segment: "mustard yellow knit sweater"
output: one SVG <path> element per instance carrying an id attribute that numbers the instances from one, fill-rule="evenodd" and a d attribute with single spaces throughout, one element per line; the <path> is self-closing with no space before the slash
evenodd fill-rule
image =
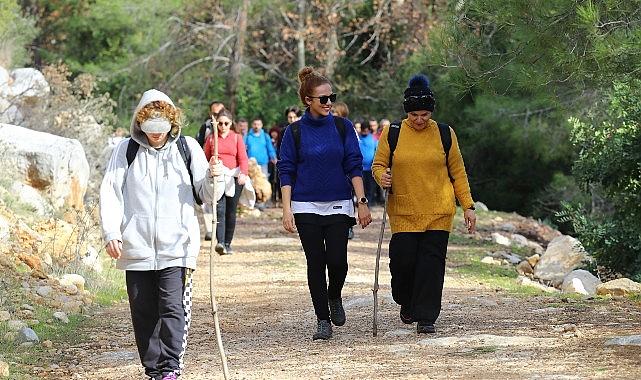
<path id="1" fill-rule="evenodd" d="M 450 182 L 443 148 L 437 123 L 430 119 L 427 127 L 420 131 L 413 128 L 406 118 L 402 123 L 398 142 L 393 156 L 392 171 L 392 184 L 393 194 L 389 194 L 387 211 L 392 232 L 423 232 L 429 230 L 440 230 L 451 231 L 456 208 L 455 197 L 465 210 L 474 204 L 471 194 L 463 160 L 455 133 L 451 128 L 452 144 L 449 154 L 449 171 L 454 179 L 454 183 Z M 390 149 L 387 138 L 389 127 L 385 127 L 381 135 L 372 167 L 372 171 L 376 182 L 380 184 L 382 175 L 389 166 Z"/>

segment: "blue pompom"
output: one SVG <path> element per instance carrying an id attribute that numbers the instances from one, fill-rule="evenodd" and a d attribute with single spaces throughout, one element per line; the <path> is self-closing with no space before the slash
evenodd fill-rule
<path id="1" fill-rule="evenodd" d="M 429 88 L 429 80 L 425 75 L 421 74 L 415 74 L 409 81 L 408 87 Z"/>

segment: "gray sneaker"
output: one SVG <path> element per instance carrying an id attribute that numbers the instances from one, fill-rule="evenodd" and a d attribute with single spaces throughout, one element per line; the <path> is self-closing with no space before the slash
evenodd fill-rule
<path id="1" fill-rule="evenodd" d="M 313 336 L 313 340 L 327 340 L 331 338 L 332 334 L 332 327 L 330 321 L 326 320 L 322 320 L 318 319 L 317 322 L 317 331 Z"/>
<path id="2" fill-rule="evenodd" d="M 220 255 L 224 255 L 227 253 L 224 245 L 220 243 L 217 243 L 214 249 Z"/>
<path id="3" fill-rule="evenodd" d="M 334 325 L 339 326 L 343 326 L 346 321 L 346 317 L 344 309 L 342 305 L 342 301 L 341 297 L 336 299 L 328 299 L 328 302 L 330 310 L 330 315 L 331 321 Z"/>

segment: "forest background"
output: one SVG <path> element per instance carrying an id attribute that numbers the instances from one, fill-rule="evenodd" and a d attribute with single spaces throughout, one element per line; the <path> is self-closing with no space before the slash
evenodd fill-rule
<path id="1" fill-rule="evenodd" d="M 152 86 L 168 93 L 186 113 L 188 124 L 183 133 L 192 136 L 207 115 L 208 103 L 215 99 L 222 100 L 238 118 L 262 118 L 266 126 L 284 122 L 284 108 L 298 103 L 296 71 L 306 64 L 323 70 L 334 81 L 334 91 L 350 106 L 350 118 L 399 119 L 402 115 L 402 94 L 412 73 L 421 72 L 429 76 L 438 103 L 434 118 L 452 125 L 458 136 L 475 198 L 495 210 L 510 211 L 539 218 L 578 238 L 599 263 L 641 281 L 641 52 L 641 1 L 588 0 L 529 1 L 507 0 L 410 1 L 398 0 L 295 0 L 216 1 L 210 0 L 21 0 L 0 0 L 0 65 L 9 68 L 28 66 L 61 74 L 69 80 L 93 78 L 95 86 L 74 96 L 106 99 L 94 116 L 103 125 L 127 128 L 132 111 L 141 93 Z"/>

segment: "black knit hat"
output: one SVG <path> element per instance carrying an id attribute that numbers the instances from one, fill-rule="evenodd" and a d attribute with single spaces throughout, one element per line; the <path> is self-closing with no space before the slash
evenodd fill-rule
<path id="1" fill-rule="evenodd" d="M 433 93 L 429 87 L 429 80 L 424 74 L 416 74 L 409 80 L 408 87 L 404 92 L 404 100 L 403 105 L 406 113 L 423 110 L 433 112 L 435 105 L 435 98 Z"/>

